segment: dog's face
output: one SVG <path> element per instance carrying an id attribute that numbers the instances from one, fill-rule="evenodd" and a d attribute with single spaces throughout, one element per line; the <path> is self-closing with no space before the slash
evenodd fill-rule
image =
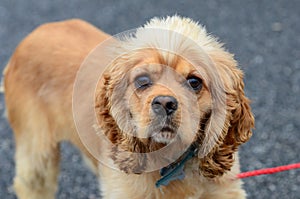
<path id="1" fill-rule="evenodd" d="M 237 150 L 239 145 L 247 141 L 250 137 L 254 121 L 249 104 L 249 100 L 245 97 L 244 92 L 243 76 L 231 54 L 225 51 L 220 44 L 206 35 L 202 35 L 202 49 L 195 47 L 193 42 L 188 42 L 186 37 L 174 36 L 175 33 L 151 32 L 143 39 L 152 44 L 147 47 L 139 47 L 130 51 L 125 50 L 111 64 L 104 74 L 102 84 L 96 99 L 98 121 L 102 131 L 114 145 L 111 156 L 115 163 L 122 170 L 129 173 L 141 173 L 147 166 L 147 158 L 137 158 L 136 153 L 148 153 L 163 148 L 173 142 L 178 140 L 186 145 L 197 142 L 199 150 L 199 170 L 204 176 L 213 177 L 221 175 L 232 167 L 234 160 L 234 154 Z M 160 38 L 165 39 L 160 43 L 156 43 Z M 137 43 L 141 42 L 136 39 L 130 42 Z M 166 42 L 169 37 L 175 39 Z M 161 48 L 161 43 L 168 44 Z M 190 25 L 194 28 L 195 24 Z M 207 34 L 202 32 L 198 34 Z"/>
<path id="2" fill-rule="evenodd" d="M 132 68 L 126 76 L 128 85 L 125 89 L 125 94 L 124 98 L 128 101 L 126 111 L 130 113 L 130 125 L 134 126 L 134 136 L 138 137 L 144 143 L 152 143 L 169 144 L 178 135 L 182 141 L 190 142 L 196 136 L 199 119 L 203 114 L 210 109 L 211 102 L 210 95 L 200 73 L 189 63 L 179 56 L 173 58 L 177 61 L 168 66 L 159 55 L 158 53 L 150 52 L 153 56 L 141 61 Z"/>

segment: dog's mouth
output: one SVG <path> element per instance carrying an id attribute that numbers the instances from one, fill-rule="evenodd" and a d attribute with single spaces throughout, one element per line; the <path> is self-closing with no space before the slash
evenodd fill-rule
<path id="1" fill-rule="evenodd" d="M 165 126 L 160 129 L 156 131 L 151 132 L 150 138 L 154 140 L 153 141 L 160 143 L 168 144 L 169 143 L 175 138 L 177 132 L 176 131 L 174 128 L 167 126 Z"/>
<path id="2" fill-rule="evenodd" d="M 157 118 L 153 119 L 149 126 L 148 133 L 148 138 L 149 138 L 154 142 L 164 144 L 168 144 L 176 137 L 179 125 L 178 117 L 177 119 L 173 117 L 167 117 L 163 118 L 155 117 Z"/>

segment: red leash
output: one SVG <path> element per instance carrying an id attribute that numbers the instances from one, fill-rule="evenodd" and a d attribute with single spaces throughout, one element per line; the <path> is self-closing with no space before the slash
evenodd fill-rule
<path id="1" fill-rule="evenodd" d="M 245 178 L 254 176 L 270 174 L 276 173 L 289 170 L 295 169 L 299 169 L 300 167 L 300 162 L 298 163 L 292 164 L 281 166 L 276 167 L 272 168 L 261 169 L 252 171 L 244 172 L 237 175 L 237 178 Z"/>

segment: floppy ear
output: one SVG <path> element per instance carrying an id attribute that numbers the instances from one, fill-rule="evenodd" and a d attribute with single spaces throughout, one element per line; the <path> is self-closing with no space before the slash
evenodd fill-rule
<path id="1" fill-rule="evenodd" d="M 134 173 L 139 174 L 145 169 L 146 163 L 145 156 L 138 153 L 145 153 L 146 150 L 142 142 L 134 136 L 134 128 L 131 121 L 130 111 L 126 105 L 127 104 L 125 94 L 128 84 L 126 75 L 130 67 L 128 61 L 126 65 L 121 64 L 126 60 L 119 59 L 112 64 L 112 65 L 104 74 L 97 89 L 97 93 L 95 105 L 98 123 L 100 131 L 109 139 L 112 145 L 109 156 L 111 157 L 115 164 L 121 170 L 127 173 Z"/>
<path id="2" fill-rule="evenodd" d="M 113 91 L 110 85 L 110 81 L 111 77 L 109 74 L 104 74 L 99 86 L 99 88 L 97 88 L 97 94 L 95 104 L 95 106 L 97 117 L 99 128 L 101 131 L 101 133 L 105 134 L 112 144 L 115 144 L 120 138 L 120 130 L 117 125 L 110 113 L 111 105 L 110 101 L 110 97 Z"/>
<path id="3" fill-rule="evenodd" d="M 254 118 L 250 106 L 250 100 L 246 97 L 244 92 L 243 73 L 236 67 L 236 63 L 231 54 L 224 52 L 226 53 L 216 57 L 214 59 L 217 66 L 222 68 L 221 72 L 226 92 L 226 117 L 222 135 L 220 137 L 216 145 L 208 155 L 201 160 L 200 170 L 203 175 L 207 177 L 214 177 L 223 175 L 225 172 L 230 170 L 234 163 L 235 157 L 238 146 L 246 142 L 251 137 L 252 133 L 251 129 L 254 127 Z"/>
<path id="4" fill-rule="evenodd" d="M 131 63 L 126 62 L 126 59 L 121 57 L 113 61 L 104 72 L 97 87 L 96 93 L 95 106 L 98 122 L 99 126 L 101 130 L 108 138 L 114 145 L 121 139 L 122 135 L 122 128 L 124 131 L 124 126 L 128 123 L 130 119 L 128 107 L 126 105 L 125 93 L 128 87 L 127 76 Z M 125 133 L 130 133 L 129 131 Z"/>
<path id="5" fill-rule="evenodd" d="M 251 137 L 252 133 L 251 129 L 254 127 L 254 117 L 251 111 L 250 102 L 250 100 L 245 96 L 244 89 L 243 76 L 241 72 L 240 73 L 238 79 L 238 83 L 236 88 L 237 92 L 234 94 L 228 95 L 228 101 L 227 106 L 232 108 L 231 109 L 231 117 L 230 126 L 228 132 L 232 140 L 231 142 L 234 142 L 239 145 L 246 142 Z M 230 140 L 227 141 L 230 142 Z"/>

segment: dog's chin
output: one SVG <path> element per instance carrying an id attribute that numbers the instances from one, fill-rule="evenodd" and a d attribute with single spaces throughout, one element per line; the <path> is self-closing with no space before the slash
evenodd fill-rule
<path id="1" fill-rule="evenodd" d="M 176 134 L 175 132 L 169 131 L 161 131 L 153 133 L 151 137 L 153 141 L 158 142 L 156 143 L 168 144 L 175 138 Z"/>

